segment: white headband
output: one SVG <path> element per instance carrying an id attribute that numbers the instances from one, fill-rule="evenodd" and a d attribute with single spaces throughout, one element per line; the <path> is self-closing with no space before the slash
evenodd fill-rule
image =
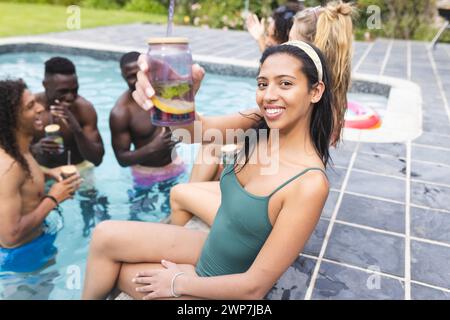
<path id="1" fill-rule="evenodd" d="M 318 80 L 321 81 L 323 80 L 323 73 L 322 64 L 318 54 L 317 53 L 309 44 L 303 41 L 295 40 L 291 40 L 293 41 L 289 41 L 282 44 L 280 45 L 289 45 L 297 47 L 306 53 L 311 59 L 314 63 L 316 67 L 318 74 Z"/>

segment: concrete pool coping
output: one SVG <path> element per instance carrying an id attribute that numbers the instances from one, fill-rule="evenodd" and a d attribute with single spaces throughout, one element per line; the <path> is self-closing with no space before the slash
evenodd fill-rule
<path id="1" fill-rule="evenodd" d="M 358 92 L 370 93 L 387 96 L 388 100 L 387 108 L 380 129 L 364 130 L 345 128 L 343 134 L 343 139 L 350 141 L 384 143 L 401 142 L 413 140 L 422 134 L 422 98 L 420 86 L 410 81 L 392 77 L 356 73 L 352 74 L 353 87 L 359 88 Z M 123 53 L 131 51 L 142 52 L 141 48 L 104 44 L 90 42 L 48 38 L 47 37 L 15 37 L 0 39 L 0 54 L 19 52 L 32 52 L 41 51 L 70 54 L 86 55 L 98 59 L 111 59 L 118 60 Z M 258 67 L 257 61 L 199 55 L 193 54 L 194 61 L 202 65 L 208 73 L 246 77 L 255 77 Z M 391 88 L 386 91 L 386 87 Z"/>
<path id="2" fill-rule="evenodd" d="M 0 39 L 0 54 L 6 53 L 43 51 L 67 54 L 79 54 L 88 56 L 99 59 L 110 59 L 119 60 L 124 53 L 132 51 L 142 52 L 141 48 L 127 46 L 123 46 L 103 44 L 89 42 L 60 39 L 51 39 L 43 37 L 12 37 L 10 38 Z M 219 73 L 223 75 L 228 75 L 248 77 L 254 76 L 258 67 L 258 62 L 238 59 L 228 58 L 213 57 L 206 55 L 201 55 L 193 54 L 193 60 L 203 66 L 206 71 L 213 73 Z"/>

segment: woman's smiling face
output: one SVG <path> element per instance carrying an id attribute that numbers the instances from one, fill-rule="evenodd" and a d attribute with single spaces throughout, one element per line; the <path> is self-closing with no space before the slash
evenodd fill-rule
<path id="1" fill-rule="evenodd" d="M 302 62 L 289 54 L 283 53 L 277 53 L 268 57 L 261 66 L 257 81 L 258 87 L 256 97 L 257 103 L 268 125 L 272 129 L 284 129 L 291 128 L 310 112 L 312 102 L 317 102 L 315 96 L 314 90 L 308 90 L 308 80 L 306 76 L 302 71 Z"/>

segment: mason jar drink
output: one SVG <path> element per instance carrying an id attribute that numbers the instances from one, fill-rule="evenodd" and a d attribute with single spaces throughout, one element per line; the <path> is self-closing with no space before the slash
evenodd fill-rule
<path id="1" fill-rule="evenodd" d="M 234 164 L 238 150 L 238 146 L 235 144 L 226 144 L 228 145 L 223 145 L 221 148 L 221 163 L 224 165 Z"/>
<path id="2" fill-rule="evenodd" d="M 45 134 L 47 138 L 49 138 L 57 144 L 58 144 L 58 153 L 60 154 L 64 153 L 64 143 L 63 138 L 60 132 L 60 126 L 56 124 L 50 124 L 45 127 Z"/>
<path id="3" fill-rule="evenodd" d="M 159 126 L 170 126 L 185 125 L 191 123 L 195 120 L 194 97 L 192 75 L 192 57 L 187 38 L 166 37 L 168 38 L 152 38 L 148 40 L 149 48 L 147 53 L 150 71 L 150 81 L 155 91 L 155 95 L 152 100 L 154 106 L 151 110 L 151 119 L 153 124 Z"/>
<path id="4" fill-rule="evenodd" d="M 61 174 L 64 180 L 69 178 L 74 175 L 78 172 L 77 167 L 74 165 L 66 165 L 61 167 Z M 72 192 L 71 195 L 73 195 L 76 193 Z"/>
<path id="5" fill-rule="evenodd" d="M 76 174 L 77 172 L 77 167 L 74 165 L 66 165 L 61 167 L 61 172 L 63 179 L 66 179 Z"/>

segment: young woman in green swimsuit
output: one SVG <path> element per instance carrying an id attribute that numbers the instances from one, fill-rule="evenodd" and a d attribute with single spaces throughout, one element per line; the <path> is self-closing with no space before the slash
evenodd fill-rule
<path id="1" fill-rule="evenodd" d="M 296 259 L 315 228 L 328 195 L 329 185 L 324 170 L 329 160 L 328 150 L 333 128 L 333 118 L 331 110 L 331 95 L 328 85 L 330 81 L 324 58 L 318 49 L 304 42 L 296 41 L 267 49 L 261 59 L 256 98 L 259 109 L 254 112 L 261 117 L 256 121 L 242 113 L 221 117 L 196 117 L 202 122 L 203 130 L 214 128 L 223 132 L 227 129 L 266 129 L 267 134 L 257 141 L 255 145 L 268 144 L 269 158 L 276 162 L 278 169 L 271 174 L 264 174 L 265 166 L 254 151 L 245 156 L 246 163 L 226 166 L 220 179 L 221 203 L 209 234 L 179 226 L 151 223 L 114 221 L 102 222 L 95 230 L 90 249 L 83 295 L 83 299 L 104 299 L 116 287 L 134 297 L 141 299 L 174 298 L 239 299 L 262 299 L 279 278 Z M 146 66 L 142 66 L 134 98 L 141 105 L 151 107 L 149 99 L 154 93 L 147 79 Z M 211 204 L 208 198 L 196 199 L 194 194 L 192 200 L 207 208 Z M 194 71 L 198 78 L 202 79 L 202 71 Z"/>

